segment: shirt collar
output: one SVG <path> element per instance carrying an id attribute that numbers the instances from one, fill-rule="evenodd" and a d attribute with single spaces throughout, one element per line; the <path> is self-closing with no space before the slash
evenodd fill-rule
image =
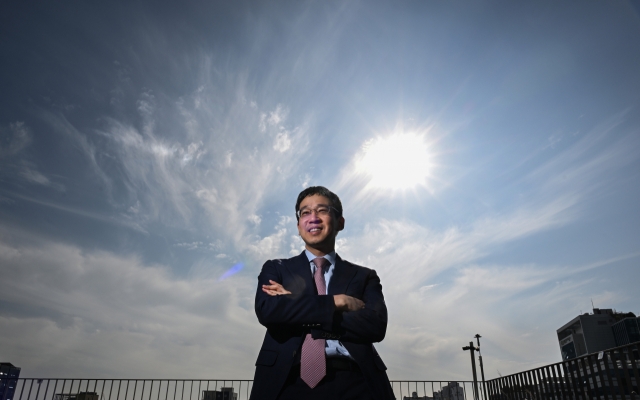
<path id="1" fill-rule="evenodd" d="M 333 268 L 335 265 L 336 257 L 336 253 L 337 252 L 333 251 L 323 256 L 324 258 L 328 260 L 331 264 L 330 268 Z M 316 256 L 306 249 L 305 248 L 305 253 L 310 263 L 311 263 L 313 259 L 317 258 L 317 256 Z"/>

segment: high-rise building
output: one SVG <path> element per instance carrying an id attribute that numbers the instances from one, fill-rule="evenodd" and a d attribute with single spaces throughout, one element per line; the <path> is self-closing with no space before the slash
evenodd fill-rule
<path id="1" fill-rule="evenodd" d="M 636 316 L 632 313 L 620 313 L 610 309 L 603 309 L 593 308 L 593 314 L 586 313 L 576 317 L 556 331 L 563 360 L 575 358 L 580 356 L 605 350 L 632 342 L 622 343 L 618 343 L 613 326 L 628 319 L 635 319 L 637 329 L 637 321 Z M 621 326 L 617 327 L 621 338 L 627 333 L 627 337 L 635 337 L 630 322 L 628 330 L 626 323 Z"/>
<path id="2" fill-rule="evenodd" d="M 612 328 L 617 346 L 621 346 L 632 343 L 640 341 L 640 317 L 629 317 L 621 320 L 614 324 Z"/>
<path id="3" fill-rule="evenodd" d="M 15 390 L 18 378 L 20 374 L 21 368 L 15 366 L 10 363 L 1 362 L 0 365 L 0 400 L 13 400 Z"/>

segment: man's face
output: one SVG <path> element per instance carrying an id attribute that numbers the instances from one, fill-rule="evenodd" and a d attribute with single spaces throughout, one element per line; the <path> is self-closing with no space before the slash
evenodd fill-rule
<path id="1" fill-rule="evenodd" d="M 304 198 L 300 204 L 299 211 L 311 210 L 308 216 L 301 216 L 298 222 L 298 228 L 299 234 L 305 243 L 307 249 L 313 252 L 314 249 L 326 254 L 334 250 L 336 234 L 340 231 L 344 229 L 344 217 L 337 218 L 333 209 L 329 208 L 331 212 L 327 213 L 316 212 L 316 210 L 330 207 L 331 203 L 329 199 L 320 195 L 313 195 Z"/>

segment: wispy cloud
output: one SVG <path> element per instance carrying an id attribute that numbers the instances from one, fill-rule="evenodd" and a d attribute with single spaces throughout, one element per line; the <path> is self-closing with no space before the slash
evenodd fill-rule
<path id="1" fill-rule="evenodd" d="M 64 212 L 102 222 L 112 225 L 122 226 L 146 234 L 147 232 L 144 227 L 128 218 L 123 218 L 123 216 L 117 216 L 101 214 L 84 209 L 80 207 L 74 207 L 49 201 L 23 195 L 18 193 L 5 191 L 4 193 L 8 195 L 11 198 L 17 199 Z"/>
<path id="2" fill-rule="evenodd" d="M 611 184 L 610 175 L 617 169 L 623 168 L 637 159 L 639 144 L 635 137 L 636 132 L 625 132 L 622 126 L 627 119 L 630 110 L 626 110 L 605 120 L 583 135 L 573 144 L 548 161 L 533 170 L 526 178 L 530 182 L 546 182 L 540 188 L 552 195 L 558 191 L 573 192 L 581 196 L 585 196 Z"/>
<path id="3" fill-rule="evenodd" d="M 252 304 L 253 287 L 244 280 L 231 275 L 223 282 L 213 279 L 179 279 L 168 268 L 157 265 L 144 265 L 134 257 L 124 257 L 102 252 L 85 252 L 76 247 L 49 242 L 33 246 L 13 245 L 3 240 L 0 244 L 0 262 L 7 277 L 1 282 L 2 303 L 14 310 L 0 317 L 1 335 L 6 348 L 5 356 L 22 365 L 29 365 L 27 376 L 38 375 L 55 369 L 59 376 L 113 377 L 118 376 L 175 377 L 175 363 L 181 363 L 183 377 L 250 377 L 254 350 L 259 344 L 262 329 L 255 323 Z M 74 362 L 60 364 L 60 360 L 81 359 L 90 361 L 81 373 Z M 211 359 L 236 360 L 216 366 L 210 363 Z M 23 343 L 38 344 L 24 349 Z"/>
<path id="4" fill-rule="evenodd" d="M 106 172 L 100 167 L 97 155 L 98 151 L 95 144 L 93 144 L 88 136 L 74 127 L 63 114 L 50 111 L 41 108 L 38 113 L 40 118 L 48 124 L 52 128 L 54 132 L 61 134 L 66 139 L 67 143 L 70 143 L 77 148 L 79 152 L 83 155 L 89 167 L 101 182 L 104 186 L 108 194 L 111 194 L 112 188 L 112 181 Z"/>
<path id="5" fill-rule="evenodd" d="M 255 101 L 246 101 L 252 96 L 245 87 L 219 87 L 205 82 L 191 94 L 160 104 L 158 98 L 167 99 L 164 94 L 158 95 L 148 90 L 142 91 L 137 102 L 137 109 L 142 123 L 139 128 L 123 119 L 104 117 L 106 125 L 97 131 L 98 135 L 83 134 L 72 126 L 63 116 L 44 113 L 45 119 L 56 128 L 67 133 L 87 157 L 94 170 L 111 189 L 114 205 L 122 210 L 129 218 L 142 226 L 156 221 L 175 226 L 187 227 L 205 233 L 225 229 L 224 240 L 238 251 L 264 246 L 269 239 L 256 236 L 262 218 L 259 214 L 264 195 L 284 188 L 291 177 L 296 177 L 308 143 L 305 122 L 297 124 L 290 122 L 290 113 L 284 105 L 278 104 L 273 110 L 261 111 Z M 220 90 L 226 91 L 234 100 L 220 108 Z M 170 126 L 161 125 L 158 120 L 165 121 L 165 113 L 177 116 Z M 100 141 L 100 152 L 94 142 L 102 138 L 107 138 Z M 208 230 L 205 226 L 204 221 L 211 226 Z"/>
<path id="6" fill-rule="evenodd" d="M 33 139 L 29 127 L 22 121 L 18 121 L 0 128 L 0 135 L 4 138 L 0 143 L 0 177 L 12 180 L 18 178 L 22 178 L 22 182 L 50 187 L 60 191 L 65 190 L 63 185 L 53 181 L 39 170 L 37 165 L 30 159 L 34 158 L 28 154 L 28 148 Z"/>
<path id="7" fill-rule="evenodd" d="M 0 132 L 4 139 L 0 146 L 0 158 L 3 159 L 17 154 L 31 143 L 32 138 L 28 128 L 23 121 L 17 121 L 8 125 L 9 126 L 0 127 Z"/>

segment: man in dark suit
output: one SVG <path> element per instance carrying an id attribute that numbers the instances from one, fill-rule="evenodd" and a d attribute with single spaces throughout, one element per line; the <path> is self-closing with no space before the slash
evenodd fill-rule
<path id="1" fill-rule="evenodd" d="M 372 343 L 382 341 L 386 333 L 387 313 L 380 281 L 375 271 L 343 260 L 335 252 L 336 234 L 345 228 L 341 202 L 337 196 L 325 187 L 309 187 L 301 192 L 296 203 L 297 230 L 305 243 L 305 252 L 293 258 L 267 261 L 260 272 L 255 302 L 255 309 L 259 322 L 268 328 L 256 362 L 256 369 L 251 395 L 252 400 L 327 399 L 382 400 L 395 399 L 386 372 L 386 368 Z"/>

